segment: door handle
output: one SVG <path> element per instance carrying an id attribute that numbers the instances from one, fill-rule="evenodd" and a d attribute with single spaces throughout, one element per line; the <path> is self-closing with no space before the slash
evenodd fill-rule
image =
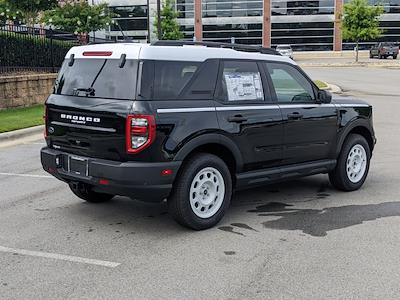
<path id="1" fill-rule="evenodd" d="M 303 118 L 303 115 L 297 112 L 293 112 L 295 113 L 291 113 L 287 115 L 289 121 L 290 120 L 298 120 Z"/>
<path id="2" fill-rule="evenodd" d="M 228 122 L 241 123 L 247 121 L 247 118 L 246 118 L 241 115 L 234 115 L 236 116 L 231 116 L 227 118 Z"/>

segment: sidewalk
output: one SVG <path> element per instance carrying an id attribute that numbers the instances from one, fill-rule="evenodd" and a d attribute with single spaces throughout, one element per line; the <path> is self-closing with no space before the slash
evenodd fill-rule
<path id="1" fill-rule="evenodd" d="M 330 51 L 324 52 L 294 52 L 294 59 L 296 63 L 303 67 L 367 67 L 400 68 L 400 59 L 395 60 L 391 58 L 384 59 L 372 58 L 374 59 L 369 58 L 369 51 L 360 51 L 359 56 L 359 61 L 357 64 L 355 61 L 355 53 L 352 51 L 334 52 Z"/>

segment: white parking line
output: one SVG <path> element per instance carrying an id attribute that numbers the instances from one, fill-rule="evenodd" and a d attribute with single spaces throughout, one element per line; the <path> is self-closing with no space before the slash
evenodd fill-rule
<path id="1" fill-rule="evenodd" d="M 0 252 L 9 253 L 14 253 L 22 255 L 38 257 L 67 261 L 95 265 L 112 268 L 118 267 L 121 263 L 92 259 L 85 258 L 81 257 L 65 255 L 54 253 L 43 252 L 26 250 L 22 249 L 11 248 L 0 246 Z"/>
<path id="2" fill-rule="evenodd" d="M 4 173 L 0 172 L 0 175 L 7 176 L 14 176 L 25 177 L 42 178 L 54 178 L 54 177 L 46 175 L 42 175 L 26 174 L 10 173 Z"/>

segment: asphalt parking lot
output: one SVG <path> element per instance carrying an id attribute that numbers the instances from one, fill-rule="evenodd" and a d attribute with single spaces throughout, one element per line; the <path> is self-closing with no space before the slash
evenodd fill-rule
<path id="1" fill-rule="evenodd" d="M 70 192 L 66 185 L 52 178 L 42 171 L 39 159 L 39 149 L 44 145 L 41 140 L 0 149 L 0 299 L 283 299 L 397 299 L 400 292 L 399 230 L 400 226 L 400 128 L 399 69 L 347 68 L 309 68 L 305 70 L 314 78 L 339 85 L 347 94 L 365 99 L 374 105 L 374 121 L 378 142 L 372 161 L 369 177 L 361 190 L 350 193 L 338 192 L 330 187 L 326 174 L 242 192 L 236 195 L 231 208 L 221 223 L 215 228 L 199 232 L 190 231 L 179 226 L 166 213 L 166 204 L 148 204 L 117 197 L 112 202 L 94 205 L 83 203 Z"/>

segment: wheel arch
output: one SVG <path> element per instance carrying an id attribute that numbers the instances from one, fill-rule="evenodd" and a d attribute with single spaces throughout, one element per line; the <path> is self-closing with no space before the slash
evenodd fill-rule
<path id="1" fill-rule="evenodd" d="M 236 173 L 242 169 L 243 163 L 242 155 L 239 149 L 235 143 L 227 137 L 223 135 L 215 134 L 206 134 L 195 138 L 191 140 L 179 151 L 175 157 L 175 160 L 185 161 L 195 154 L 198 153 L 208 153 L 216 155 L 220 158 L 226 163 L 232 174 L 232 179 Z"/>
<path id="2" fill-rule="evenodd" d="M 370 148 L 371 154 L 372 154 L 375 144 L 375 139 L 373 130 L 370 125 L 369 123 L 370 122 L 365 119 L 359 119 L 355 121 L 354 121 L 346 127 L 340 136 L 337 147 L 336 155 L 338 156 L 343 146 L 344 142 L 349 135 L 352 134 L 358 134 L 364 137 L 367 141 Z"/>

